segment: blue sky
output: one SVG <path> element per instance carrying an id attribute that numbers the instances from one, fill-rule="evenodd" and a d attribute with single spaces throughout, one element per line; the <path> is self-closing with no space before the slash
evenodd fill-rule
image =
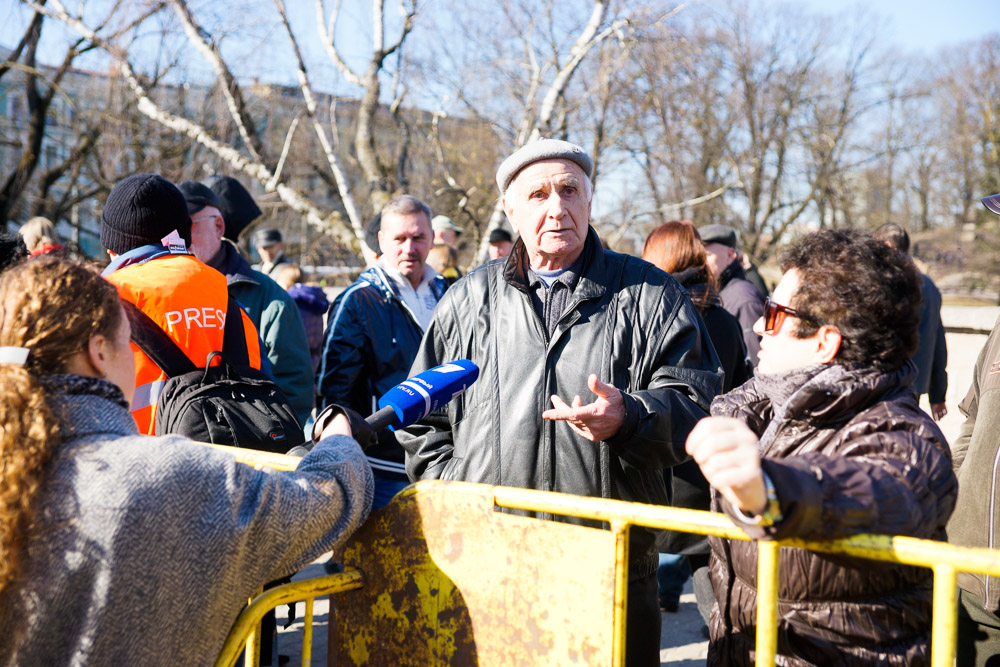
<path id="1" fill-rule="evenodd" d="M 801 0 L 803 4 L 818 12 L 827 13 L 839 13 L 858 4 L 874 13 L 884 16 L 887 20 L 885 37 L 906 50 L 930 52 L 939 47 L 974 40 L 993 32 L 1000 32 L 1000 0 L 865 0 L 861 3 L 842 0 Z"/>

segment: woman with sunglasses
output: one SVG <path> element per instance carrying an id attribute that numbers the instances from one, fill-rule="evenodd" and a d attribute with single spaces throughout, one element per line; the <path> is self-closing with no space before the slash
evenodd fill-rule
<path id="1" fill-rule="evenodd" d="M 757 377 L 739 388 L 714 400 L 711 417 L 699 423 L 688 438 L 687 449 L 717 492 L 713 501 L 754 539 L 834 539 L 861 533 L 882 533 L 943 540 L 958 489 L 945 438 L 932 419 L 920 410 L 911 383 L 917 371 L 910 358 L 917 344 L 921 278 L 910 259 L 859 231 L 821 231 L 804 237 L 789 248 L 782 260 L 783 277 L 754 328 L 762 337 Z M 804 665 L 862 664 L 929 665 L 932 572 L 924 568 L 856 561 L 798 550 L 783 550 L 780 564 L 778 653 L 783 664 Z M 757 553 L 754 542 L 708 538 L 712 549 L 711 577 L 718 603 L 713 609 L 708 665 L 750 665 L 755 639 Z"/>

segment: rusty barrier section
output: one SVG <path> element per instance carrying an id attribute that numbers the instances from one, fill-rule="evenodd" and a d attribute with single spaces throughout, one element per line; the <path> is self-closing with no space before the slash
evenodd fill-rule
<path id="1" fill-rule="evenodd" d="M 342 664 L 412 664 L 563 664 L 571 660 L 585 664 L 624 665 L 628 530 L 631 525 L 747 540 L 747 535 L 723 514 L 523 489 L 456 482 L 422 481 L 402 491 L 387 507 L 372 515 L 345 550 L 346 572 L 278 586 L 256 597 L 237 621 L 215 666 L 230 667 L 246 646 L 246 664 L 256 664 L 255 633 L 264 614 L 280 604 L 306 600 L 303 665 L 311 664 L 312 600 L 337 593 L 338 616 L 335 624 L 331 605 L 331 634 L 339 623 L 348 622 L 352 636 L 331 641 L 329 649 Z M 931 568 L 933 573 L 932 667 L 952 667 L 955 656 L 957 620 L 957 572 L 974 572 L 1000 576 L 1000 551 L 958 547 L 930 540 L 869 534 L 825 542 L 791 540 L 758 542 L 757 666 L 775 664 L 778 625 L 777 608 L 778 557 L 780 548 L 795 548 Z M 582 628 L 592 645 L 579 648 L 580 637 L 564 638 L 549 636 L 547 642 L 511 641 L 511 624 L 530 625 L 537 636 L 540 619 L 525 617 L 522 608 L 509 613 L 496 608 L 498 598 L 515 606 L 526 593 L 548 619 L 546 589 L 550 587 L 565 608 L 567 582 L 576 578 L 581 591 L 597 592 L 577 605 L 580 619 L 596 619 L 597 627 Z M 523 552 L 528 556 L 514 563 L 515 571 L 556 564 L 557 581 L 550 573 L 524 571 L 495 585 L 496 570 L 482 567 L 481 560 L 503 556 L 508 564 Z M 293 470 L 299 459 L 235 449 L 239 461 L 258 467 Z M 494 510 L 500 508 L 606 522 L 611 531 L 540 520 Z M 443 605 L 446 592 L 459 599 L 469 628 L 465 633 L 440 621 L 454 613 Z M 421 600 L 394 600 L 406 613 L 397 611 L 387 600 L 393 573 L 409 576 L 397 589 Z M 424 637 L 428 654 L 415 653 L 413 641 L 392 641 L 385 628 Z M 415 561 L 405 539 L 394 538 L 402 526 L 412 526 L 411 542 L 420 543 L 420 557 Z M 476 544 L 475 556 L 463 565 L 461 542 L 464 535 Z M 341 618 L 341 602 L 353 595 L 364 596 L 357 605 L 345 604 L 346 616 Z M 559 544 L 568 561 L 551 558 L 552 544 Z M 426 565 L 444 570 L 428 583 Z M 555 618 L 551 627 L 574 627 L 563 618 Z M 498 615 L 508 625 L 498 638 Z M 524 580 L 526 588 L 512 595 L 510 589 Z M 550 545 L 544 541 L 548 533 L 559 533 Z M 594 557 L 590 562 L 578 556 L 581 552 Z M 481 541 L 500 535 L 496 544 Z M 494 520 L 509 532 L 497 532 Z M 365 629 L 366 622 L 382 627 Z"/>

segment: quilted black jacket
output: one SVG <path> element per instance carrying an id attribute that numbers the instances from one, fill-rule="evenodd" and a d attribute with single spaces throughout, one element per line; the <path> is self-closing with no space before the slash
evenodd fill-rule
<path id="1" fill-rule="evenodd" d="M 920 409 L 910 384 L 916 368 L 910 363 L 898 371 L 882 374 L 873 369 L 847 370 L 837 365 L 815 377 L 791 397 L 782 423 L 762 452 L 763 467 L 775 485 L 784 519 L 769 528 L 747 527 L 745 532 L 757 539 L 803 538 L 809 540 L 833 539 L 861 533 L 878 533 L 944 540 L 946 524 L 956 501 L 957 485 L 946 440 L 933 420 Z M 778 665 L 929 665 L 932 573 L 926 568 L 885 564 L 788 548 L 780 554 Z M 757 551 L 755 542 L 709 538 L 712 551 L 711 575 L 717 602 L 712 614 L 709 665 L 750 665 L 756 627 Z M 714 400 L 711 414 L 740 418 L 761 436 L 773 415 L 770 401 L 758 391 L 756 379 Z M 734 510 L 717 495 L 714 503 L 734 516 Z"/>

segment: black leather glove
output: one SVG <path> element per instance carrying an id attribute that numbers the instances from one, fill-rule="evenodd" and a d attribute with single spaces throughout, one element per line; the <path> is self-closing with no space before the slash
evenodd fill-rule
<path id="1" fill-rule="evenodd" d="M 349 408 L 335 404 L 331 404 L 318 414 L 313 425 L 312 434 L 312 444 L 318 443 L 322 433 L 330 422 L 336 415 L 341 414 L 348 419 L 352 432 L 353 437 L 364 450 L 376 442 L 375 432 L 363 417 L 355 411 Z"/>

